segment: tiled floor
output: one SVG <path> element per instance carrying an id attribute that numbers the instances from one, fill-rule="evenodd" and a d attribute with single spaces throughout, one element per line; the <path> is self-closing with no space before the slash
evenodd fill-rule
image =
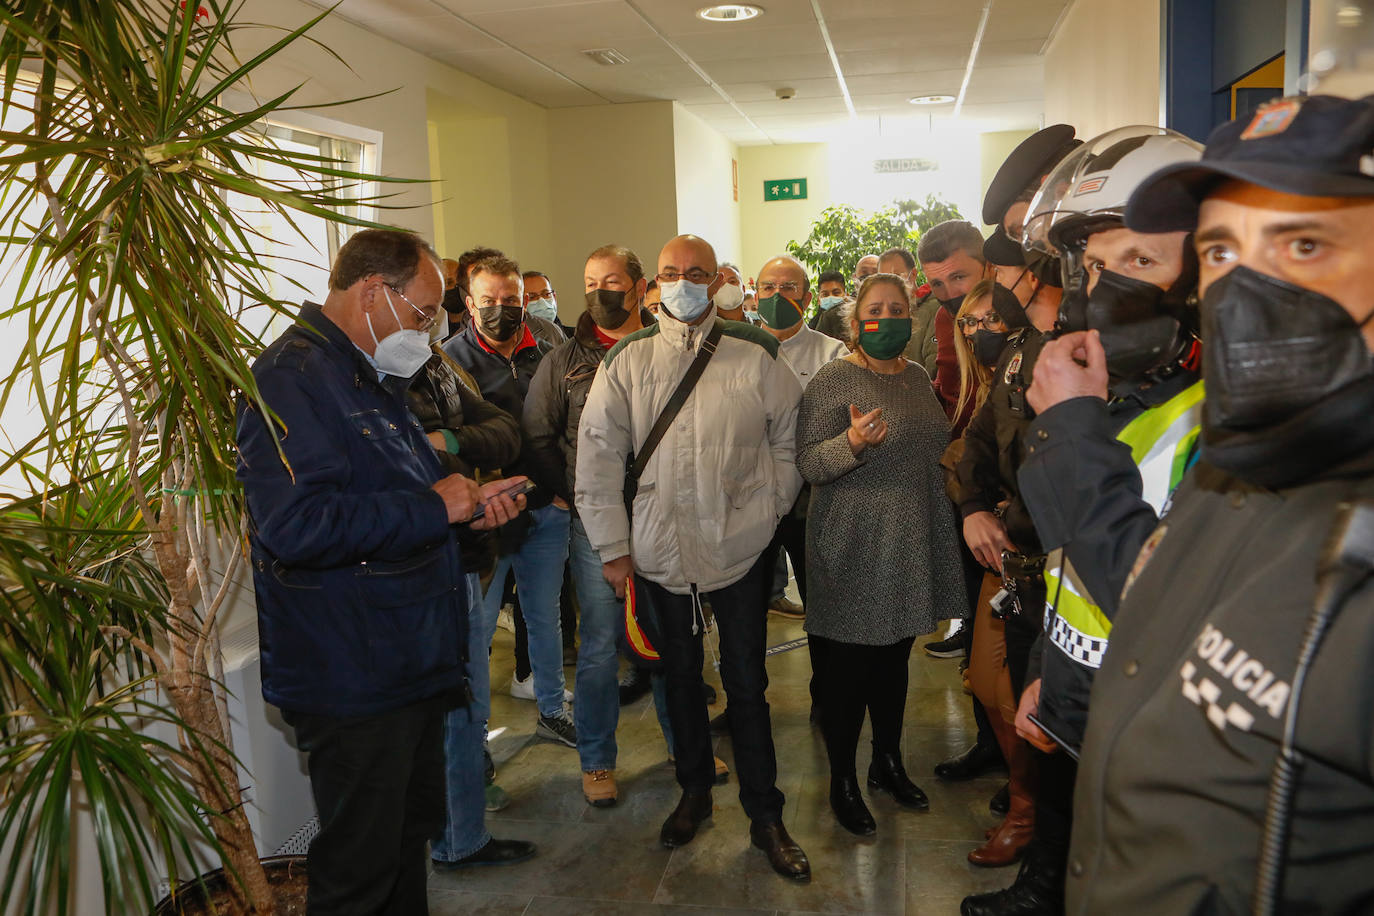
<path id="1" fill-rule="evenodd" d="M 680 795 L 649 697 L 623 708 L 618 733 L 620 802 L 611 809 L 592 809 L 582 799 L 576 751 L 533 736 L 535 704 L 511 698 L 505 691 L 512 670 L 510 634 L 499 630 L 492 660 L 493 728 L 507 729 L 491 743 L 500 785 L 511 795 L 510 807 L 487 818 L 495 836 L 533 840 L 540 850 L 535 858 L 515 866 L 433 874 L 430 881 L 432 915 L 445 916 L 492 914 L 635 916 L 642 914 L 880 913 L 885 914 L 956 914 L 963 895 L 1003 887 L 1013 880 L 1016 868 L 984 870 L 971 867 L 964 858 L 996 821 L 986 803 L 1002 783 L 996 777 L 949 785 L 933 778 L 933 764 L 967 746 L 973 736 L 969 698 L 960 690 L 955 660 L 931 660 L 917 647 L 912 656 L 904 748 L 909 773 L 931 798 L 931 810 L 922 814 L 901 809 L 885 795 L 867 796 L 879 828 L 876 837 L 858 839 L 838 827 L 827 803 L 828 771 L 820 732 L 808 725 L 810 667 L 805 647 L 768 658 L 773 729 L 779 764 L 779 786 L 787 796 L 784 823 L 809 855 L 814 877 L 804 884 L 777 877 L 748 840 L 748 822 L 739 805 L 735 780 L 714 790 L 715 813 L 690 845 L 671 852 L 658 844 L 658 829 Z M 769 646 L 803 636 L 800 623 L 769 616 Z M 717 755 L 733 763 L 729 738 L 717 739 Z M 859 773 L 866 771 L 869 746 L 866 733 L 860 748 Z M 707 679 L 719 688 L 718 675 L 708 670 Z M 571 685 L 573 668 L 564 669 Z"/>

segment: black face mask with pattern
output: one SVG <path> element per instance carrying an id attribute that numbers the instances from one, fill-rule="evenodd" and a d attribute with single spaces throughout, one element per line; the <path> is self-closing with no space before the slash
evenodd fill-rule
<path id="1" fill-rule="evenodd" d="M 1202 302 L 1202 353 L 1207 392 L 1203 410 L 1201 452 L 1203 460 L 1242 479 L 1273 489 L 1299 483 L 1374 450 L 1374 423 L 1369 418 L 1374 399 L 1374 360 L 1361 330 L 1368 317 L 1358 324 L 1340 304 L 1320 293 L 1241 267 L 1212 284 Z"/>

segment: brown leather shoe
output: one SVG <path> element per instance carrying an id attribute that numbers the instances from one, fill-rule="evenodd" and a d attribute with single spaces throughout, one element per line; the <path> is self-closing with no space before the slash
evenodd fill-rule
<path id="1" fill-rule="evenodd" d="M 678 805 L 663 824 L 660 833 L 661 844 L 668 848 L 677 848 L 685 845 L 693 839 L 700 824 L 712 815 L 712 796 L 709 790 L 684 790 Z"/>
<path id="2" fill-rule="evenodd" d="M 750 831 L 752 844 L 765 852 L 774 871 L 785 877 L 802 880 L 809 879 L 811 874 L 809 862 L 806 855 L 799 845 L 792 839 L 781 822 L 764 823 L 752 822 Z"/>
<path id="3" fill-rule="evenodd" d="M 1000 867 L 1014 864 L 1020 860 L 1033 835 L 1033 819 L 1019 817 L 1013 802 L 1013 809 L 985 843 L 968 854 L 968 861 L 975 866 L 984 867 Z"/>

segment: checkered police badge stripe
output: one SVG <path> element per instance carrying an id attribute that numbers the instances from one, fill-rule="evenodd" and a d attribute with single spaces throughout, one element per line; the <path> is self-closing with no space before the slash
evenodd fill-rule
<path id="1" fill-rule="evenodd" d="M 1208 678 L 1203 677 L 1194 684 L 1194 679 L 1198 672 L 1192 661 L 1185 661 L 1180 670 L 1183 695 L 1194 704 L 1205 708 L 1206 716 L 1209 722 L 1221 732 L 1229 725 L 1248 732 L 1254 722 L 1254 716 L 1245 708 L 1234 702 L 1230 703 L 1224 710 L 1218 702 L 1221 695 L 1221 688 Z"/>
<path id="2" fill-rule="evenodd" d="M 1104 654 L 1108 645 L 1108 640 L 1090 636 L 1075 628 L 1062 617 L 1055 615 L 1050 636 L 1052 642 L 1073 659 L 1090 668 L 1097 669 L 1101 667 Z"/>

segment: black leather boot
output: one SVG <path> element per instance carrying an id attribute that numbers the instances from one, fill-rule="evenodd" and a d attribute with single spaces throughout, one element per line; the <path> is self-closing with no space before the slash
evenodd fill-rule
<path id="1" fill-rule="evenodd" d="M 711 815 L 713 809 L 710 790 L 684 790 L 678 805 L 663 824 L 660 833 L 661 844 L 668 848 L 677 848 L 685 845 L 693 839 L 699 825 Z"/>
<path id="2" fill-rule="evenodd" d="M 860 836 L 870 836 L 876 832 L 876 823 L 864 801 L 855 775 L 831 777 L 829 801 L 833 811 L 840 825 L 853 834 Z"/>
<path id="3" fill-rule="evenodd" d="M 910 781 L 906 773 L 899 754 L 894 752 L 880 752 L 875 750 L 868 774 L 867 784 L 871 788 L 881 789 L 892 795 L 897 802 L 905 807 L 925 811 L 930 806 L 927 797 L 923 791 Z"/>
<path id="4" fill-rule="evenodd" d="M 1061 857 L 1047 852 L 1034 840 L 1027 850 L 1017 877 L 1012 886 L 1001 891 L 965 897 L 960 906 L 961 916 L 1060 916 L 1064 910 L 1064 864 Z"/>
<path id="5" fill-rule="evenodd" d="M 1004 768 L 1005 764 L 1000 749 L 996 747 L 976 743 L 962 754 L 942 762 L 935 767 L 934 773 L 938 778 L 948 781 L 963 781 L 975 778 L 995 769 Z"/>

